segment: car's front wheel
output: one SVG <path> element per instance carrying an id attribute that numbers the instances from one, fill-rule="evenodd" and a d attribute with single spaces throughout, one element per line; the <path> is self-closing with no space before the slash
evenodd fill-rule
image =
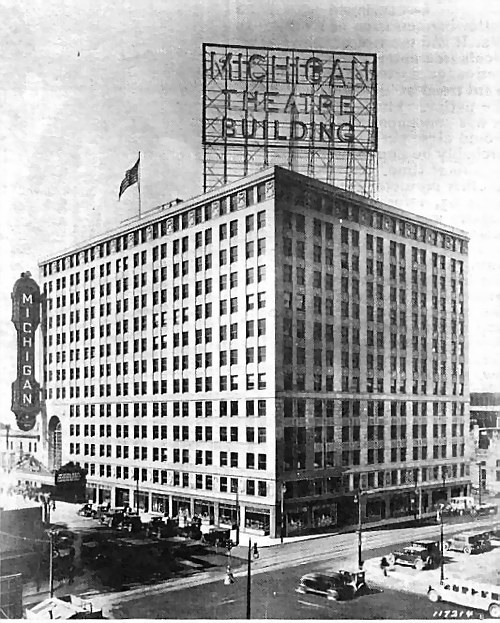
<path id="1" fill-rule="evenodd" d="M 387 558 L 387 562 L 388 562 L 390 566 L 394 566 L 396 561 L 395 555 L 394 554 L 390 554 Z"/>
<path id="2" fill-rule="evenodd" d="M 414 564 L 414 568 L 418 571 L 420 571 L 424 569 L 425 564 L 423 560 L 421 559 L 417 559 Z"/>
<path id="3" fill-rule="evenodd" d="M 500 604 L 494 603 L 489 606 L 488 612 L 491 618 L 500 618 Z"/>
<path id="4" fill-rule="evenodd" d="M 440 599 L 440 598 L 437 592 L 434 589 L 430 589 L 427 595 L 430 601 L 434 603 L 438 602 Z"/>
<path id="5" fill-rule="evenodd" d="M 464 547 L 464 550 L 463 550 L 466 555 L 470 555 L 471 553 L 471 548 L 468 546 Z"/>
<path id="6" fill-rule="evenodd" d="M 443 545 L 443 547 L 444 551 L 448 551 L 450 548 L 450 544 L 447 542 L 446 541 Z"/>

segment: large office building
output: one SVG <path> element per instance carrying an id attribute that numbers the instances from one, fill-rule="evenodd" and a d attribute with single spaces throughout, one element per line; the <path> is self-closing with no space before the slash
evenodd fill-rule
<path id="1" fill-rule="evenodd" d="M 467 236 L 461 231 L 275 166 L 186 202 L 174 201 L 40 264 L 46 311 L 43 322 L 45 407 L 55 463 L 73 460 L 86 468 L 95 499 L 140 505 L 148 510 L 205 515 L 218 526 L 239 522 L 243 531 L 279 535 L 282 522 L 287 534 L 354 523 L 357 492 L 366 522 L 426 513 L 444 495 L 464 493 L 470 485 L 464 445 L 468 429 Z"/>

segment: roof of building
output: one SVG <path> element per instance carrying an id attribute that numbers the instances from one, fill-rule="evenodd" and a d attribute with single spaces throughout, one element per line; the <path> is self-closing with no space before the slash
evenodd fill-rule
<path id="1" fill-rule="evenodd" d="M 187 209 L 196 207 L 200 204 L 216 200 L 256 183 L 265 181 L 274 177 L 285 177 L 294 180 L 301 181 L 304 186 L 316 188 L 324 192 L 330 192 L 346 200 L 354 201 L 359 205 L 363 205 L 377 211 L 409 220 L 423 225 L 427 225 L 443 232 L 450 233 L 468 240 L 468 234 L 464 231 L 390 205 L 358 194 L 278 166 L 273 166 L 218 188 L 184 201 L 176 199 L 143 212 L 141 216 L 132 217 L 122 222 L 116 227 L 63 251 L 39 261 L 40 266 L 57 259 L 103 242 L 117 235 L 121 235 L 134 231 L 140 226 L 152 224 L 167 217 L 182 213 Z"/>

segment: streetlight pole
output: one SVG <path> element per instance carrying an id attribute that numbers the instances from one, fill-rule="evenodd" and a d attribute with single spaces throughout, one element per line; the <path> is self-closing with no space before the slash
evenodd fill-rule
<path id="1" fill-rule="evenodd" d="M 441 583 L 444 579 L 444 539 L 443 516 L 443 509 L 441 509 L 440 516 L 440 573 L 440 577 Z"/>
<path id="2" fill-rule="evenodd" d="M 136 468 L 136 506 L 136 511 L 138 515 L 139 513 L 139 468 Z"/>
<path id="3" fill-rule="evenodd" d="M 286 487 L 285 483 L 282 483 L 281 488 L 281 496 L 280 500 L 281 504 L 281 514 L 280 519 L 281 517 L 280 538 L 281 544 L 283 544 L 284 540 L 285 523 L 284 508 L 284 495 L 286 491 Z"/>
<path id="4" fill-rule="evenodd" d="M 54 584 L 53 561 L 53 532 L 51 529 L 49 532 L 49 590 L 50 598 L 52 598 L 54 593 Z"/>
<path id="5" fill-rule="evenodd" d="M 481 462 L 477 462 L 478 472 L 478 501 L 480 506 L 482 502 L 482 490 L 481 492 L 482 487 L 481 468 Z"/>
<path id="6" fill-rule="evenodd" d="M 247 568 L 247 590 L 246 613 L 246 619 L 251 619 L 251 553 L 252 549 L 251 540 L 249 539 L 248 551 Z"/>
<path id="7" fill-rule="evenodd" d="M 361 490 L 359 490 L 356 499 L 358 506 L 358 568 L 361 570 L 363 566 L 362 553 L 362 518 L 361 495 Z"/>

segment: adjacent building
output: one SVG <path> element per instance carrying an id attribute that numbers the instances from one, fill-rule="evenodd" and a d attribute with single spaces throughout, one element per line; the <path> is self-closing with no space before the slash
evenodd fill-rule
<path id="1" fill-rule="evenodd" d="M 470 392 L 470 415 L 472 450 L 471 455 L 471 478 L 474 488 L 495 495 L 500 495 L 500 394 L 489 392 Z"/>
<path id="2" fill-rule="evenodd" d="M 354 523 L 357 492 L 366 522 L 429 512 L 438 500 L 467 491 L 470 478 L 464 450 L 468 430 L 467 237 L 464 232 L 275 166 L 194 199 L 161 206 L 95 239 L 40 263 L 45 311 L 43 325 L 45 409 L 51 438 L 59 462 L 74 461 L 86 467 L 94 498 L 178 514 L 203 514 L 219 525 L 240 523 L 242 530 L 278 536 L 283 526 L 287 534 Z"/>

